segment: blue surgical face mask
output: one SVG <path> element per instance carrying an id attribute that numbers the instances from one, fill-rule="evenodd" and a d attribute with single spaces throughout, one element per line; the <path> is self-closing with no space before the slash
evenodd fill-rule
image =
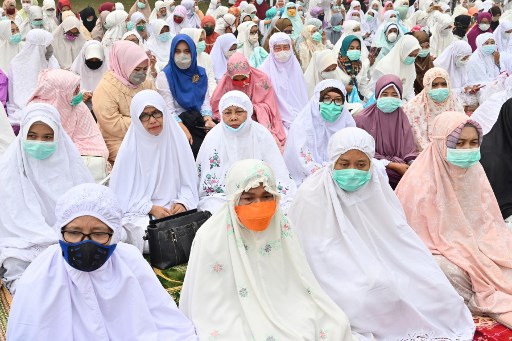
<path id="1" fill-rule="evenodd" d="M 117 244 L 109 245 L 103 245 L 88 239 L 78 243 L 68 243 L 61 240 L 60 239 L 59 244 L 62 250 L 62 254 L 67 263 L 72 267 L 80 271 L 89 272 L 99 269 L 111 256 L 115 249 Z"/>
<path id="2" fill-rule="evenodd" d="M 80 91 L 77 95 L 72 98 L 71 103 L 70 101 L 71 106 L 75 106 L 79 104 L 83 101 L 83 93 L 81 92 Z"/>
<path id="3" fill-rule="evenodd" d="M 347 52 L 347 56 L 350 61 L 357 61 L 359 60 L 361 55 L 361 51 L 359 50 L 350 50 L 348 51 Z"/>
<path id="4" fill-rule="evenodd" d="M 198 54 L 200 54 L 205 51 L 206 47 L 206 42 L 204 41 L 200 41 L 199 43 L 198 41 L 197 47 L 196 49 Z"/>
<path id="5" fill-rule="evenodd" d="M 22 37 L 20 33 L 17 33 L 13 35 L 9 38 L 11 44 L 16 45 L 20 43 L 22 39 Z"/>
<path id="6" fill-rule="evenodd" d="M 333 31 L 336 32 L 341 32 L 342 30 L 342 25 L 336 25 L 334 26 L 333 27 Z"/>
<path id="7" fill-rule="evenodd" d="M 356 169 L 343 169 L 341 170 L 333 170 L 332 178 L 337 184 L 340 188 L 344 190 L 349 192 L 353 192 L 357 190 L 367 183 L 371 178 L 371 171 L 364 171 Z"/>
<path id="8" fill-rule="evenodd" d="M 398 98 L 392 97 L 383 97 L 377 99 L 377 108 L 386 113 L 390 113 L 395 111 L 396 110 L 402 105 L 402 101 Z"/>
<path id="9" fill-rule="evenodd" d="M 466 169 L 478 163 L 481 157 L 480 152 L 480 148 L 464 149 L 459 149 L 447 148 L 447 161 L 452 164 L 458 167 Z"/>
<path id="10" fill-rule="evenodd" d="M 137 7 L 140 9 L 144 9 L 146 7 L 145 3 L 143 3 L 139 1 L 137 3 Z"/>
<path id="11" fill-rule="evenodd" d="M 49 157 L 56 151 L 57 147 L 57 142 L 52 141 L 52 142 L 43 141 L 27 140 L 23 140 L 23 148 L 26 153 L 32 157 L 39 160 L 43 160 Z"/>
<path id="12" fill-rule="evenodd" d="M 449 95 L 449 90 L 446 88 L 439 88 L 437 89 L 433 89 L 428 92 L 429 97 L 435 102 L 440 103 L 444 102 L 448 97 Z"/>
<path id="13" fill-rule="evenodd" d="M 343 105 L 339 106 L 337 105 L 333 102 L 329 104 L 326 104 L 322 102 L 320 104 L 320 113 L 323 119 L 329 122 L 334 122 L 338 119 L 341 114 L 343 109 Z"/>
<path id="14" fill-rule="evenodd" d="M 419 57 L 423 58 L 427 57 L 430 53 L 430 49 L 424 49 L 420 50 L 420 51 L 418 55 Z"/>
<path id="15" fill-rule="evenodd" d="M 321 42 L 322 38 L 322 34 L 320 32 L 316 32 L 312 35 L 312 39 L 317 42 Z"/>
<path id="16" fill-rule="evenodd" d="M 127 25 L 127 30 L 130 31 L 134 29 L 135 25 L 133 22 L 129 21 L 126 25 Z"/>
<path id="17" fill-rule="evenodd" d="M 403 62 L 404 64 L 409 65 L 413 64 L 415 61 L 416 57 L 407 56 Z"/>
<path id="18" fill-rule="evenodd" d="M 482 46 L 482 51 L 487 55 L 491 55 L 496 51 L 497 47 L 495 44 L 491 44 L 493 45 L 486 45 Z"/>
<path id="19" fill-rule="evenodd" d="M 235 133 L 237 133 L 245 126 L 246 122 L 245 120 L 238 128 L 234 128 L 230 126 L 226 123 L 224 121 L 224 125 L 228 131 Z"/>
<path id="20" fill-rule="evenodd" d="M 44 26 L 43 25 L 43 21 L 41 20 L 35 20 L 31 21 L 31 24 L 32 26 L 37 28 L 38 27 Z"/>
<path id="21" fill-rule="evenodd" d="M 162 33 L 158 35 L 158 39 L 162 42 L 166 42 L 170 40 L 171 36 L 170 32 L 165 32 L 163 33 Z"/>

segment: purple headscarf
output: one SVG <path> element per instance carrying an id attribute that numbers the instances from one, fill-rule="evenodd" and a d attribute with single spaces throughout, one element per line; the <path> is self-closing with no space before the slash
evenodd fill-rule
<path id="1" fill-rule="evenodd" d="M 407 163 L 413 160 L 417 157 L 416 145 L 414 139 L 411 125 L 407 116 L 404 112 L 401 107 L 390 113 L 383 113 L 375 103 L 365 109 L 355 117 L 357 127 L 361 128 L 368 132 L 375 140 L 376 145 L 375 152 L 375 159 L 384 159 L 398 163 Z M 396 75 L 384 75 L 376 82 L 375 91 L 377 98 L 381 92 L 391 85 L 394 85 L 399 91 L 400 98 L 402 95 L 403 90 L 401 81 Z M 392 170 L 386 168 L 391 186 L 395 188 L 401 177 L 399 174 Z"/>
<path id="2" fill-rule="evenodd" d="M 486 31 L 482 31 L 478 26 L 484 18 L 488 19 L 490 25 L 492 21 L 492 15 L 487 12 L 483 12 L 478 14 L 477 20 L 477 24 L 467 33 L 467 36 L 468 42 L 471 47 L 473 52 L 477 49 L 476 43 L 476 39 L 480 34 L 485 33 L 492 33 L 492 29 L 490 28 Z"/>

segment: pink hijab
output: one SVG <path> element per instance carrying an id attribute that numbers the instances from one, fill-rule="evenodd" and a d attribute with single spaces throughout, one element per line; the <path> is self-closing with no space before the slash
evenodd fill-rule
<path id="1" fill-rule="evenodd" d="M 267 75 L 263 72 L 250 66 L 245 56 L 238 52 L 230 57 L 227 64 L 227 72 L 219 82 L 211 98 L 211 105 L 215 119 L 220 119 L 219 108 L 219 103 L 222 96 L 229 91 L 236 90 L 244 92 L 250 98 L 254 108 L 253 119 L 268 129 L 272 134 L 278 143 L 281 150 L 283 150 L 286 140 L 286 135 L 279 111 L 276 96 L 272 84 Z M 242 86 L 234 85 L 232 81 L 232 77 L 244 74 L 250 77 L 246 85 Z"/>
<path id="2" fill-rule="evenodd" d="M 59 69 L 45 69 L 39 72 L 37 87 L 27 103 L 43 103 L 50 104 L 58 110 L 62 126 L 74 143 L 81 155 L 101 156 L 108 160 L 109 153 L 100 131 L 91 113 L 86 105 L 82 102 L 75 106 L 70 105 L 75 90 L 80 84 L 80 77 L 74 73 L 70 71 Z"/>
<path id="3" fill-rule="evenodd" d="M 121 83 L 130 88 L 137 88 L 138 86 L 130 83 L 128 79 L 135 68 L 141 63 L 145 61 L 149 63 L 149 59 L 143 48 L 130 41 L 125 40 L 115 41 L 110 51 L 109 68 L 113 74 Z"/>
<path id="4" fill-rule="evenodd" d="M 396 189 L 396 193 L 402 204 L 409 224 L 417 233 L 433 254 L 442 255 L 469 274 L 474 293 L 469 304 L 486 313 L 500 314 L 499 319 L 512 326 L 512 259 L 509 254 L 512 247 L 512 233 L 505 225 L 497 202 L 483 168 L 479 163 L 467 169 L 457 167 L 447 162 L 447 140 L 455 130 L 467 123 L 479 128 L 466 114 L 455 112 L 444 112 L 433 121 L 432 141 L 411 166 Z"/>

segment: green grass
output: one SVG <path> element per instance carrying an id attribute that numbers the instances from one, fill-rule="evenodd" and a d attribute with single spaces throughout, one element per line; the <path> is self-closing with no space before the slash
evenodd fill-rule
<path id="1" fill-rule="evenodd" d="M 127 12 L 129 11 L 134 2 L 135 1 L 126 2 L 128 1 L 105 0 L 106 1 L 98 0 L 93 1 L 87 0 L 72 0 L 73 12 L 77 13 L 88 6 L 91 6 L 96 12 L 101 4 L 108 1 L 113 2 L 119 2 L 123 3 Z M 199 7 L 205 14 L 210 2 L 209 0 L 199 2 Z M 154 8 L 154 4 L 157 0 L 149 0 L 150 5 L 152 10 Z M 175 0 L 176 5 L 180 3 L 180 0 L 177 1 Z M 42 0 L 40 0 L 40 5 L 42 5 Z M 95 14 L 99 15 L 98 13 Z"/>

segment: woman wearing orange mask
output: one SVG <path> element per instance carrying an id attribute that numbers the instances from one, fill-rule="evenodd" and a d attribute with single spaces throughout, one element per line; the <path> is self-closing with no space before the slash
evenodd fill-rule
<path id="1" fill-rule="evenodd" d="M 345 315 L 320 287 L 308 266 L 293 227 L 279 208 L 280 196 L 274 174 L 269 165 L 260 160 L 249 159 L 235 162 L 227 174 L 226 191 L 229 201 L 201 227 L 194 240 L 180 301 L 180 310 L 194 322 L 199 339 L 246 340 L 331 340 L 344 341 L 353 340 L 349 323 Z"/>

